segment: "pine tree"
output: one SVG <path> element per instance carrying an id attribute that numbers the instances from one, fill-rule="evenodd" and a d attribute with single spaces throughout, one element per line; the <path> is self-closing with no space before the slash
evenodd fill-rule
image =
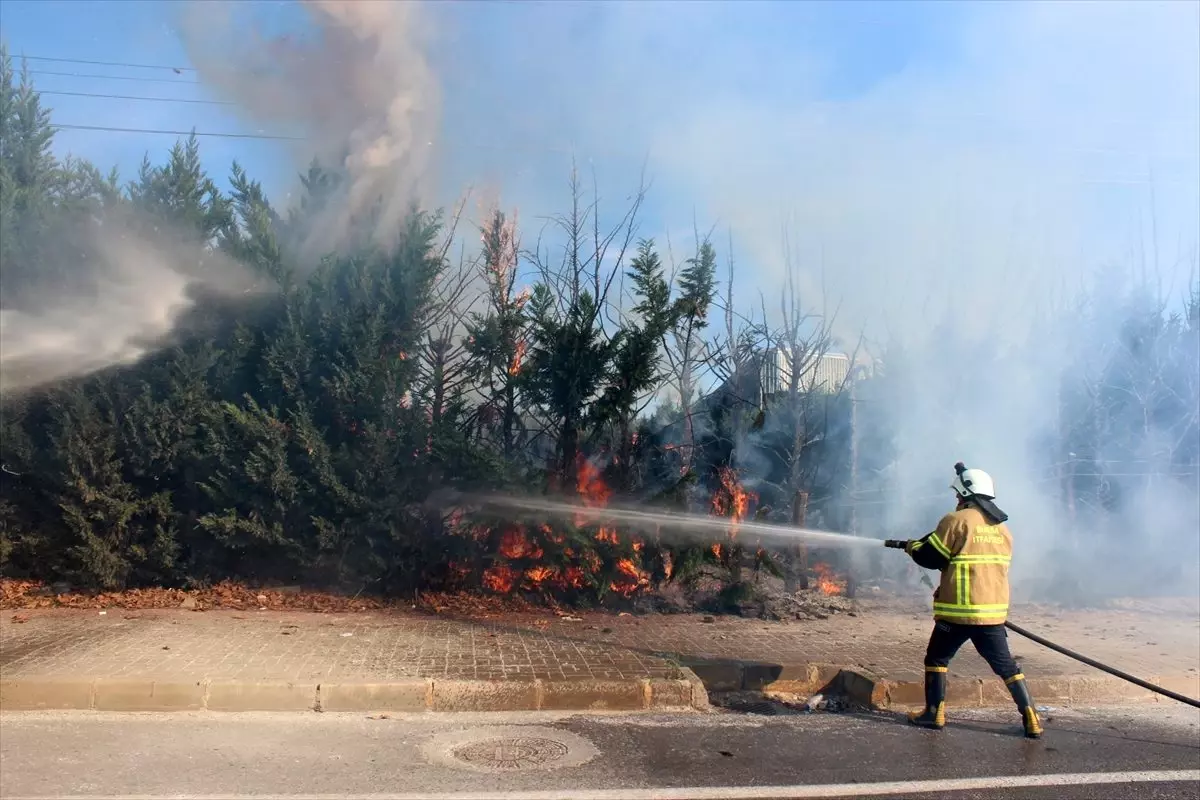
<path id="1" fill-rule="evenodd" d="M 484 398 L 479 414 L 479 428 L 487 435 L 494 431 L 499 440 L 499 449 L 504 461 L 511 463 L 517 460 L 518 450 L 523 441 L 523 431 L 520 423 L 522 376 L 526 373 L 530 318 L 528 312 L 529 293 L 515 291 L 519 267 L 518 256 L 519 246 L 514 225 L 498 210 L 483 231 L 483 248 L 480 269 L 487 293 L 486 312 L 470 314 L 466 328 L 466 348 L 471 359 L 472 375 Z"/>
<path id="2" fill-rule="evenodd" d="M 687 260 L 678 277 L 673 322 L 670 332 L 670 346 L 665 349 L 671 373 L 670 384 L 677 394 L 681 410 L 683 429 L 683 456 L 686 469 L 693 469 L 696 453 L 696 437 L 693 416 L 699 385 L 700 374 L 705 358 L 703 332 L 708 323 L 708 313 L 715 296 L 716 251 L 706 238 L 700 242 L 695 256 Z"/>
<path id="3" fill-rule="evenodd" d="M 607 384 L 591 409 L 592 423 L 599 428 L 615 426 L 617 488 L 626 492 L 632 488 L 633 424 L 639 410 L 638 405 L 661 380 L 660 367 L 662 338 L 674 323 L 677 312 L 670 299 L 670 287 L 652 240 L 642 240 L 628 270 L 637 303 L 631 308 L 637 319 L 628 321 L 615 338 L 613 357 L 606 380 Z"/>

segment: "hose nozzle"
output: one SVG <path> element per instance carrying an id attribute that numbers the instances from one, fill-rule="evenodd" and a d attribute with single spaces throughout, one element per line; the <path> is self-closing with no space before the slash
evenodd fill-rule
<path id="1" fill-rule="evenodd" d="M 890 540 L 884 540 L 883 544 L 887 548 L 899 549 L 904 550 L 909 542 L 906 540 Z"/>

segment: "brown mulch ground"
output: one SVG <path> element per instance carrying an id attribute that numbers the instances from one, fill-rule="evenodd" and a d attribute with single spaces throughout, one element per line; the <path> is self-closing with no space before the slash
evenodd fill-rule
<path id="1" fill-rule="evenodd" d="M 563 617 L 579 612 L 549 596 L 501 595 L 425 592 L 414 598 L 383 598 L 307 589 L 302 587 L 260 587 L 228 580 L 200 589 L 144 588 L 102 592 L 83 591 L 62 585 L 17 579 L 0 579 L 0 609 L 17 611 L 39 609 L 107 609 L 150 610 L 154 609 L 299 611 L 325 613 L 375 612 L 390 609 L 422 612 L 483 620 L 516 613 Z M 854 602 L 839 596 L 825 596 L 819 590 L 788 595 L 772 581 L 763 585 L 758 599 L 748 604 L 742 615 L 775 619 L 803 619 L 852 610 Z M 701 599 L 713 592 L 701 592 L 697 597 L 670 586 L 637 598 L 627 607 L 592 610 L 616 614 L 624 609 L 642 613 L 686 613 L 703 610 Z"/>
<path id="2" fill-rule="evenodd" d="M 256 588 L 228 581 L 203 589 L 187 590 L 164 588 L 149 588 L 107 592 L 88 592 L 69 590 L 60 593 L 40 581 L 5 579 L 0 581 L 0 609 L 36 609 L 59 608 L 94 609 L 120 608 L 137 610 L 182 608 L 239 610 L 263 608 L 267 609 L 327 612 L 368 611 L 385 608 L 388 604 L 375 598 L 344 596 L 295 588 Z"/>
<path id="3" fill-rule="evenodd" d="M 551 601 L 537 602 L 518 596 L 494 596 L 463 594 L 424 593 L 415 599 L 384 599 L 291 587 L 260 588 L 227 580 L 208 588 L 189 590 L 166 588 L 146 588 L 104 592 L 89 592 L 70 589 L 58 591 L 43 582 L 17 579 L 0 579 L 0 610 L 23 610 L 61 608 L 78 609 L 118 609 L 139 610 L 184 608 L 194 610 L 253 610 L 257 609 L 339 613 L 377 611 L 392 608 L 483 618 L 514 613 L 554 613 L 561 615 L 565 612 Z"/>

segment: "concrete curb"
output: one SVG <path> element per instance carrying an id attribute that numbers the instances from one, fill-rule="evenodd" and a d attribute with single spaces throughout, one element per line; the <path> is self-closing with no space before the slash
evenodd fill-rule
<path id="1" fill-rule="evenodd" d="M 495 681 L 414 679 L 383 682 L 329 682 L 315 683 L 211 681 L 158 681 L 150 679 L 30 679 L 0 680 L 0 711 L 82 710 L 146 712 L 194 711 L 353 711 L 357 712 L 482 711 L 595 711 L 599 710 L 650 711 L 708 710 L 709 702 L 705 686 L 692 671 L 684 668 L 679 679 L 640 679 L 617 681 L 586 679 L 557 681 L 540 679 Z"/>
<path id="2" fill-rule="evenodd" d="M 880 710 L 917 708 L 924 704 L 924 680 L 891 680 L 858 668 L 818 664 L 775 665 L 756 662 L 715 662 L 691 661 L 686 664 L 704 683 L 709 692 L 718 693 L 745 691 L 757 691 L 810 696 L 817 694 L 842 697 L 857 706 Z M 1121 705 L 1143 702 L 1171 703 L 1175 701 L 1098 671 L 1088 676 L 1030 676 L 1027 681 L 1030 692 L 1039 705 L 1076 706 Z M 948 706 L 988 708 L 1010 706 L 1013 700 L 999 678 L 957 677 L 951 676 L 947 692 Z M 1200 675 L 1194 674 L 1150 677 L 1144 679 L 1166 689 L 1194 698 L 1200 696 Z"/>
<path id="3" fill-rule="evenodd" d="M 755 662 L 697 661 L 683 666 L 679 679 L 596 680 L 467 680 L 411 679 L 383 682 L 314 682 L 158 681 L 146 679 L 30 679 L 0 680 L 0 711 L 57 710 L 150 711 L 346 711 L 350 712 L 565 711 L 673 711 L 710 709 L 709 693 L 753 691 L 810 696 L 841 697 L 853 705 L 878 710 L 913 709 L 923 705 L 924 681 L 887 679 L 856 668 L 817 664 L 774 665 Z M 1174 701 L 1116 678 L 1098 672 L 1093 676 L 1029 677 L 1027 686 L 1039 706 L 1095 706 Z M 1007 708 L 1013 701 L 998 678 L 950 677 L 947 695 L 949 707 Z M 1200 674 L 1148 677 L 1150 682 L 1190 697 L 1200 697 Z"/>
<path id="4" fill-rule="evenodd" d="M 1115 677 L 1098 672 L 1096 676 L 1028 677 L 1027 684 L 1031 695 L 1039 706 L 1085 707 L 1145 703 L 1175 703 L 1175 701 Z M 875 709 L 915 709 L 924 705 L 924 681 L 895 681 L 876 679 L 853 671 L 843 674 L 844 695 L 854 703 Z M 1006 687 L 998 678 L 952 678 L 947 688 L 947 705 L 952 707 L 1009 708 L 1014 702 Z M 1153 676 L 1145 678 L 1148 682 L 1189 697 L 1200 697 L 1200 675 Z"/>

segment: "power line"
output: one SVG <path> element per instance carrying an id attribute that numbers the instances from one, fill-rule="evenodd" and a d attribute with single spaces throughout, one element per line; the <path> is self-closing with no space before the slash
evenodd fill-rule
<path id="1" fill-rule="evenodd" d="M 188 72 L 195 72 L 195 68 L 185 67 L 178 67 L 166 65 L 154 65 L 119 62 L 64 58 L 24 55 L 19 56 L 19 58 L 28 60 L 106 66 L 112 66 L 147 69 L 171 70 L 177 73 Z"/>
<path id="2" fill-rule="evenodd" d="M 202 104 L 217 105 L 235 105 L 234 103 L 226 101 L 161 97 L 131 96 L 115 94 L 62 91 L 54 90 L 44 90 L 38 89 L 38 94 L 65 96 L 86 97 L 143 101 Z"/>
<path id="3" fill-rule="evenodd" d="M 79 125 L 54 123 L 50 127 L 58 129 L 153 134 L 165 135 L 227 138 L 244 139 L 277 140 L 303 141 L 305 137 L 299 137 L 264 134 L 247 134 L 220 132 L 209 132 L 115 127 L 105 126 Z"/>
<path id="4" fill-rule="evenodd" d="M 163 78 L 153 78 L 133 76 L 124 76 L 102 75 L 87 73 L 62 72 L 45 70 L 28 70 L 29 74 L 84 78 L 90 78 L 112 80 L 120 80 L 138 82 L 150 82 L 195 85 L 200 83 L 195 80 L 179 80 Z"/>

